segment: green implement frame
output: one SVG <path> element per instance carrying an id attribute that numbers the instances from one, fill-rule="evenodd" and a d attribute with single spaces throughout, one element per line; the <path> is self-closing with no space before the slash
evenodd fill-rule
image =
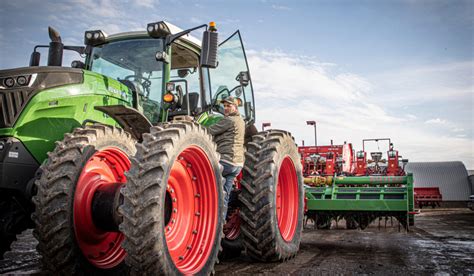
<path id="1" fill-rule="evenodd" d="M 414 225 L 413 175 L 409 174 L 405 176 L 374 176 L 352 177 L 328 177 L 319 182 L 326 185 L 318 187 L 305 186 L 306 206 L 308 213 L 317 214 L 332 214 L 332 217 L 347 217 L 347 214 L 371 214 L 371 221 L 380 216 L 395 216 L 407 230 L 409 225 Z M 312 183 L 309 179 L 306 183 Z"/>

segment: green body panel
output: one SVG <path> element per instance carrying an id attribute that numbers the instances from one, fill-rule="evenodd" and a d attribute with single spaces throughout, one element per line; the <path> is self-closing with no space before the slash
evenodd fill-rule
<path id="1" fill-rule="evenodd" d="M 346 177 L 340 176 L 342 177 L 335 177 L 334 180 L 335 184 L 353 184 L 351 185 L 357 184 L 370 185 L 391 184 L 406 184 L 407 180 L 405 176 L 364 176 L 350 177 Z"/>
<path id="2" fill-rule="evenodd" d="M 170 78 L 171 63 L 165 63 L 164 66 L 163 76 L 162 93 L 161 98 L 163 98 L 163 96 L 166 92 L 166 83 L 169 82 Z M 168 105 L 168 106 L 164 108 L 166 109 L 165 112 L 162 112 L 161 122 L 166 122 L 168 117 L 168 112 L 167 108 L 168 108 L 172 105 Z M 167 55 L 170 56 L 171 56 L 171 48 L 170 46 L 167 50 Z"/>
<path id="3" fill-rule="evenodd" d="M 306 186 L 305 191 L 307 202 L 307 208 L 311 211 L 400 211 L 413 212 L 413 174 L 408 174 L 407 176 L 357 177 L 336 177 L 332 186 L 320 187 L 314 187 Z"/>
<path id="4" fill-rule="evenodd" d="M 105 114 L 94 109 L 95 106 L 117 105 L 120 104 L 131 106 L 131 102 L 132 96 L 127 87 L 116 80 L 88 71 L 84 71 L 84 82 L 81 84 L 67 85 L 44 90 L 35 95 L 29 102 L 12 128 L 0 129 L 0 136 L 12 136 L 22 141 L 25 146 L 40 164 L 47 158 L 47 152 L 54 150 L 55 142 L 63 139 L 65 133 L 69 133 L 75 128 L 80 126 L 88 120 L 110 125 L 118 126 L 116 122 Z"/>
<path id="5" fill-rule="evenodd" d="M 208 127 L 220 121 L 223 117 L 223 115 L 217 114 L 202 113 L 197 120 L 197 122 L 202 125 Z"/>
<path id="6" fill-rule="evenodd" d="M 307 207 L 309 210 L 320 211 L 348 211 L 352 212 L 357 211 L 408 211 L 407 200 L 354 200 L 342 199 L 344 200 L 327 200 L 323 202 L 316 200 L 308 200 Z"/>

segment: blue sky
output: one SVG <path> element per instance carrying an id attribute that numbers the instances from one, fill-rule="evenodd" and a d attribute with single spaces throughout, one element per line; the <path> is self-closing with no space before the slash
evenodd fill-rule
<path id="1" fill-rule="evenodd" d="M 67 44 L 82 44 L 84 30 L 101 29 L 110 34 L 122 31 L 144 30 L 147 23 L 165 19 L 184 29 L 215 20 L 222 39 L 237 29 L 242 33 L 247 51 L 257 101 L 257 123 L 272 122 L 272 127 L 290 130 L 299 144 L 305 139 L 307 145 L 313 143 L 313 129 L 305 124 L 305 120 L 316 120 L 318 124 L 318 144 L 327 144 L 332 138 L 335 143 L 352 142 L 357 150 L 363 138 L 390 137 L 403 156 L 411 161 L 431 161 L 462 160 L 469 169 L 474 169 L 474 1 L 420 1 L 416 0 L 394 1 L 221 1 L 79 0 L 58 1 L 19 0 L 2 2 L 0 9 L 0 69 L 27 65 L 33 45 L 48 43 L 47 26 L 54 26 Z"/>

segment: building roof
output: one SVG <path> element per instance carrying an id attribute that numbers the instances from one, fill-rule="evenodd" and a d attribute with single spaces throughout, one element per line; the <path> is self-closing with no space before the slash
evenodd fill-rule
<path id="1" fill-rule="evenodd" d="M 453 161 L 449 162 L 409 162 L 406 166 L 406 172 L 412 172 L 414 177 L 414 187 L 439 187 L 444 200 L 449 201 L 461 201 L 468 200 L 471 193 L 471 185 L 469 181 L 467 171 L 463 163 L 459 161 Z"/>

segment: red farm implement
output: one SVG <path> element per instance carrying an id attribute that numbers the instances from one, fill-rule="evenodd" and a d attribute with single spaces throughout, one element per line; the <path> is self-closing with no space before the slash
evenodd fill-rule
<path id="1" fill-rule="evenodd" d="M 309 147 L 299 147 L 303 169 L 306 198 L 306 218 L 312 220 L 318 229 L 329 229 L 333 221 L 345 219 L 347 229 L 365 229 L 370 223 L 391 217 L 395 217 L 406 230 L 414 224 L 413 191 L 413 174 L 406 174 L 404 169 L 407 160 L 403 160 L 388 138 L 379 139 L 363 139 L 363 151 L 358 151 L 355 157 L 351 144 Z M 371 141 L 377 142 L 377 149 L 379 141 L 388 141 L 388 150 L 384 159 L 382 151 L 370 152 L 371 159 L 367 159 L 365 143 Z"/>
<path id="2" fill-rule="evenodd" d="M 303 176 L 314 176 L 343 175 L 350 175 L 353 170 L 353 151 L 351 143 L 341 145 L 311 146 L 304 146 L 297 148 L 301 156 L 301 160 L 303 167 Z"/>
<path id="3" fill-rule="evenodd" d="M 390 138 L 379 138 L 375 139 L 363 139 L 363 150 L 356 153 L 355 168 L 354 174 L 357 176 L 379 175 L 390 176 L 402 176 L 406 174 L 404 169 L 405 165 L 408 161 L 407 159 L 401 159 L 398 150 L 395 150 L 391 142 Z M 382 141 L 388 141 L 389 145 L 387 153 L 387 159 L 382 159 L 383 155 L 381 151 L 374 152 L 370 152 L 371 159 L 367 159 L 367 153 L 365 150 L 365 143 L 371 141 L 377 142 Z M 402 165 L 399 164 L 401 160 Z"/>
<path id="4" fill-rule="evenodd" d="M 439 187 L 417 187 L 415 188 L 414 189 L 414 195 L 415 207 L 420 208 L 427 207 L 425 206 L 430 206 L 434 209 L 437 205 L 439 207 L 442 200 L 442 195 L 439 189 Z"/>

